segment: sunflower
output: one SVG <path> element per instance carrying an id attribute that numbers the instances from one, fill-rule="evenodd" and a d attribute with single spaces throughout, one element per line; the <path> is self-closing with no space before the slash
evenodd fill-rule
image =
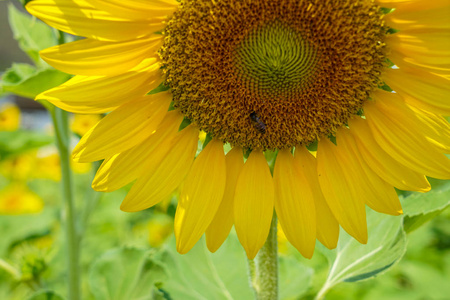
<path id="1" fill-rule="evenodd" d="M 330 249 L 336 247 L 340 226 L 362 244 L 368 241 L 365 206 L 382 213 L 399 216 L 402 209 L 395 189 L 424 192 L 431 189 L 426 177 L 450 179 L 450 163 L 445 154 L 450 152 L 450 127 L 444 116 L 450 113 L 449 52 L 448 48 L 450 3 L 446 0 L 348 0 L 336 1 L 314 0 L 180 0 L 33 0 L 25 6 L 30 13 L 59 30 L 86 38 L 41 51 L 42 58 L 52 66 L 75 76 L 65 83 L 38 96 L 68 111 L 85 114 L 110 113 L 86 133 L 74 150 L 74 156 L 80 163 L 104 159 L 93 182 L 94 190 L 110 192 L 134 181 L 133 186 L 121 205 L 122 210 L 132 212 L 148 208 L 179 192 L 179 199 L 174 225 L 178 251 L 186 254 L 205 233 L 208 248 L 213 252 L 220 248 L 234 224 L 239 239 L 250 259 L 255 256 L 267 238 L 274 209 L 287 239 L 307 258 L 313 255 L 316 239 Z M 207 132 L 205 144 L 198 143 L 199 132 Z"/>
<path id="2" fill-rule="evenodd" d="M 29 189 L 25 183 L 19 182 L 11 182 L 10 184 L 0 191 L 0 215 L 12 215 L 35 214 L 41 212 L 43 208 L 44 204 L 42 200 L 39 196 Z"/>
<path id="3" fill-rule="evenodd" d="M 13 131 L 18 130 L 20 126 L 21 114 L 20 110 L 16 105 L 8 103 L 7 103 L 0 106 L 0 131 Z"/>

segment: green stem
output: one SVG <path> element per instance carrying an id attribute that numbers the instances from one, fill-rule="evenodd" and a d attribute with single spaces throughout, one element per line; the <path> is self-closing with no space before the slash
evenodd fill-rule
<path id="1" fill-rule="evenodd" d="M 257 300 L 278 300 L 278 260 L 277 237 L 277 216 L 274 212 L 268 237 L 263 247 L 261 248 L 254 261 L 249 261 L 251 282 L 255 291 L 256 297 Z"/>
<path id="2" fill-rule="evenodd" d="M 257 297 L 256 286 L 257 286 L 256 267 L 255 260 L 251 260 L 247 259 L 248 265 L 248 274 L 249 284 L 250 286 L 253 290 L 255 294 L 255 298 Z"/>
<path id="3" fill-rule="evenodd" d="M 67 252 L 69 274 L 68 279 L 68 292 L 70 300 L 80 300 L 80 281 L 79 258 L 79 238 L 76 226 L 76 218 L 75 214 L 73 190 L 72 175 L 70 167 L 70 138 L 68 120 L 68 113 L 58 108 L 54 108 L 52 115 L 55 130 L 57 145 L 60 154 L 64 205 L 63 210 L 63 222 L 65 226 Z"/>

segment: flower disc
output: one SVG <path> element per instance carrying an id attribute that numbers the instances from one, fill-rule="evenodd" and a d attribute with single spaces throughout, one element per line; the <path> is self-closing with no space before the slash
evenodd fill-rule
<path id="1" fill-rule="evenodd" d="M 363 102 L 369 98 L 370 93 L 379 83 L 379 75 L 385 58 L 383 16 L 378 7 L 370 1 L 354 1 L 258 0 L 237 2 L 233 1 L 194 0 L 183 1 L 165 29 L 165 44 L 160 52 L 166 77 L 166 82 L 172 89 L 175 107 L 179 108 L 192 122 L 216 138 L 245 148 L 280 149 L 313 142 L 325 136 L 332 134 L 362 108 Z"/>

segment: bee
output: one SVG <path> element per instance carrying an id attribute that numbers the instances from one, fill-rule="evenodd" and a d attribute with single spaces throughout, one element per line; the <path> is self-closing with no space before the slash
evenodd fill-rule
<path id="1" fill-rule="evenodd" d="M 266 130 L 266 126 L 261 120 L 257 113 L 254 111 L 253 110 L 250 114 L 250 118 L 254 127 L 262 134 L 265 134 Z"/>

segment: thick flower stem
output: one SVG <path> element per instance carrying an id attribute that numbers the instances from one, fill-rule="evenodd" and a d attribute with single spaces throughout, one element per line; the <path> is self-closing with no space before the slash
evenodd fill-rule
<path id="1" fill-rule="evenodd" d="M 63 208 L 63 221 L 65 230 L 68 264 L 68 292 L 70 300 L 77 300 L 81 299 L 80 294 L 80 281 L 79 258 L 79 238 L 77 230 L 76 218 L 74 204 L 72 176 L 70 165 L 70 155 L 69 151 L 70 139 L 68 124 L 68 113 L 58 108 L 53 108 L 51 112 L 55 129 L 57 145 L 59 151 L 61 163 L 62 182 L 64 207 Z"/>
<path id="2" fill-rule="evenodd" d="M 268 237 L 263 247 L 261 248 L 254 261 L 249 261 L 251 281 L 251 283 L 255 291 L 256 297 L 257 300 L 278 300 L 278 263 L 277 240 L 277 215 L 274 213 Z"/>

